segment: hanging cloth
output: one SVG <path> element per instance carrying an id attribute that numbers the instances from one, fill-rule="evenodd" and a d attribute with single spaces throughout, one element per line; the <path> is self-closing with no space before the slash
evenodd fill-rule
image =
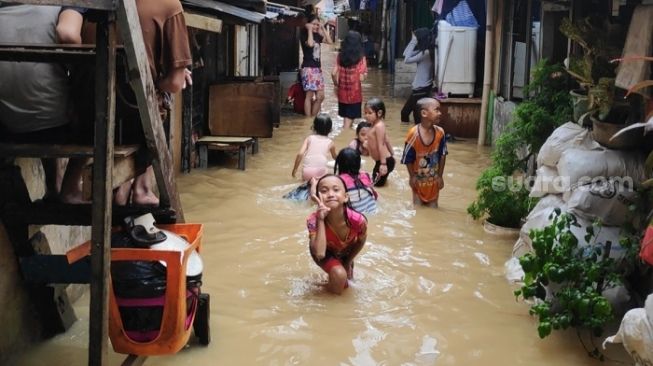
<path id="1" fill-rule="evenodd" d="M 452 9 L 450 13 L 446 15 L 445 20 L 453 26 L 470 27 L 478 28 L 479 24 L 476 19 L 473 13 L 466 0 L 461 0 L 456 7 Z"/>

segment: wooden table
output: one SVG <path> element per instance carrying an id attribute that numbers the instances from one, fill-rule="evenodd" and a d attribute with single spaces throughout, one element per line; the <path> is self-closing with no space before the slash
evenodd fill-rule
<path id="1" fill-rule="evenodd" d="M 198 140 L 200 159 L 200 168 L 205 169 L 208 167 L 208 150 L 234 151 L 238 151 L 238 168 L 245 171 L 245 166 L 247 147 L 252 146 L 252 154 L 258 153 L 258 139 L 253 137 L 238 137 L 216 136 L 204 136 Z"/>

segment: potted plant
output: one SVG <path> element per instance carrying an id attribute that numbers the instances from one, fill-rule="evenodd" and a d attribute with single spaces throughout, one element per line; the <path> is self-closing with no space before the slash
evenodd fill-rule
<path id="1" fill-rule="evenodd" d="M 617 47 L 623 43 L 623 33 L 618 25 L 614 25 L 603 19 L 595 17 L 587 17 L 573 22 L 568 18 L 563 19 L 559 30 L 568 38 L 580 46 L 582 52 L 580 56 L 571 55 L 565 62 L 566 71 L 578 82 L 579 88 L 570 91 L 574 107 L 574 120 L 580 123 L 583 116 L 590 111 L 596 112 L 599 120 L 605 120 L 612 110 L 614 103 L 614 87 L 615 65 L 610 63 L 610 59 L 621 52 Z M 599 38 L 597 34 L 603 35 Z"/>
<path id="2" fill-rule="evenodd" d="M 550 65 L 543 59 L 534 68 L 530 83 L 526 88 L 526 95 L 530 96 L 517 106 L 505 131 L 498 139 L 491 155 L 492 163 L 479 177 L 476 187 L 478 195 L 476 200 L 468 206 L 467 211 L 475 219 L 485 218 L 489 224 L 512 228 L 518 228 L 534 203 L 534 199 L 529 198 L 529 187 L 524 183 L 529 175 L 528 164 L 553 131 L 571 118 L 572 110 L 570 97 L 567 91 L 568 77 L 561 64 Z"/>

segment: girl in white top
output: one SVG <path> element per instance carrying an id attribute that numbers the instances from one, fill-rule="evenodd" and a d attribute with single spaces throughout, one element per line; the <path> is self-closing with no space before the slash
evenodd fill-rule
<path id="1" fill-rule="evenodd" d="M 300 164 L 303 160 L 302 178 L 305 183 L 313 178 L 319 178 L 327 173 L 327 163 L 329 159 L 329 154 L 334 160 L 336 157 L 336 152 L 334 143 L 328 136 L 332 129 L 332 119 L 326 114 L 321 113 L 316 116 L 313 123 L 313 129 L 315 133 L 306 138 L 297 154 L 291 175 L 295 177 Z"/>

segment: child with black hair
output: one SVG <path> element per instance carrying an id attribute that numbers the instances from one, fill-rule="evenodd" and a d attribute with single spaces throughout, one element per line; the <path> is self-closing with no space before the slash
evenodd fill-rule
<path id="1" fill-rule="evenodd" d="M 421 116 L 415 108 L 418 100 L 425 97 L 430 97 L 433 86 L 434 74 L 435 50 L 432 32 L 427 28 L 419 28 L 414 30 L 412 38 L 403 52 L 405 64 L 417 64 L 416 74 L 412 83 L 412 89 L 411 94 L 403 107 L 401 111 L 401 123 L 408 123 L 410 114 L 413 113 L 414 123 L 419 125 Z"/>
<path id="2" fill-rule="evenodd" d="M 284 195 L 284 198 L 301 201 L 309 199 L 311 184 L 328 172 L 327 164 L 330 155 L 333 160 L 337 157 L 334 142 L 328 136 L 332 129 L 332 120 L 326 113 L 320 113 L 314 119 L 312 130 L 315 132 L 305 138 L 296 156 L 292 172 L 292 177 L 295 177 L 300 164 L 303 163 L 302 170 L 302 177 L 303 183 L 292 191 Z"/>
<path id="3" fill-rule="evenodd" d="M 348 130 L 352 125 L 353 119 L 361 117 L 362 91 L 361 83 L 367 75 L 367 64 L 362 46 L 362 39 L 360 33 L 353 31 L 349 31 L 343 40 L 332 74 L 333 81 L 336 91 L 338 102 L 338 115 L 344 118 L 343 130 Z"/>
<path id="4" fill-rule="evenodd" d="M 302 85 L 306 94 L 304 110 L 306 116 L 315 116 L 319 113 L 324 97 L 324 80 L 321 68 L 321 46 L 322 42 L 329 44 L 333 42 L 329 33 L 325 29 L 316 14 L 311 13 L 307 15 L 307 21 L 304 28 L 301 32 L 300 36 L 303 58 L 301 68 Z"/>
<path id="5" fill-rule="evenodd" d="M 379 98 L 375 97 L 367 101 L 365 105 L 364 112 L 365 118 L 372 126 L 368 134 L 367 146 L 370 156 L 375 162 L 372 175 L 374 182 L 374 186 L 379 187 L 384 186 L 387 180 L 388 175 L 394 170 L 395 164 L 395 160 L 393 156 L 393 149 L 387 134 L 386 127 L 384 120 L 386 113 L 385 103 Z"/>
<path id="6" fill-rule="evenodd" d="M 367 140 L 367 135 L 372 125 L 368 122 L 364 120 L 360 121 L 356 127 L 356 137 L 352 140 L 348 146 L 358 151 L 361 156 L 369 156 L 369 152 L 366 146 Z"/>
<path id="7" fill-rule="evenodd" d="M 339 175 L 344 181 L 352 208 L 357 211 L 363 213 L 375 213 L 377 206 L 376 201 L 378 197 L 378 193 L 374 190 L 372 181 L 368 173 L 361 170 L 361 157 L 357 150 L 348 147 L 341 150 L 335 160 L 334 173 Z"/>
<path id="8" fill-rule="evenodd" d="M 409 178 L 409 182 L 413 195 L 413 201 L 414 205 L 422 204 L 437 208 L 440 189 L 444 188 L 443 172 L 445 167 L 447 151 L 445 132 L 439 125 L 441 118 L 440 103 L 432 98 L 422 98 L 417 103 L 418 110 L 421 115 L 421 123 L 412 127 L 407 134 L 401 162 L 406 165 Z"/>
<path id="9" fill-rule="evenodd" d="M 317 265 L 321 267 L 329 276 L 327 287 L 330 292 L 340 295 L 348 286 L 348 280 L 353 279 L 354 259 L 365 245 L 367 234 L 367 220 L 364 215 L 352 209 L 350 205 L 345 183 L 339 176 L 328 174 L 319 179 L 316 184 L 316 192 L 312 198 L 318 205 L 317 211 L 311 214 L 307 219 L 307 227 L 309 234 L 309 247 L 311 256 Z"/>

